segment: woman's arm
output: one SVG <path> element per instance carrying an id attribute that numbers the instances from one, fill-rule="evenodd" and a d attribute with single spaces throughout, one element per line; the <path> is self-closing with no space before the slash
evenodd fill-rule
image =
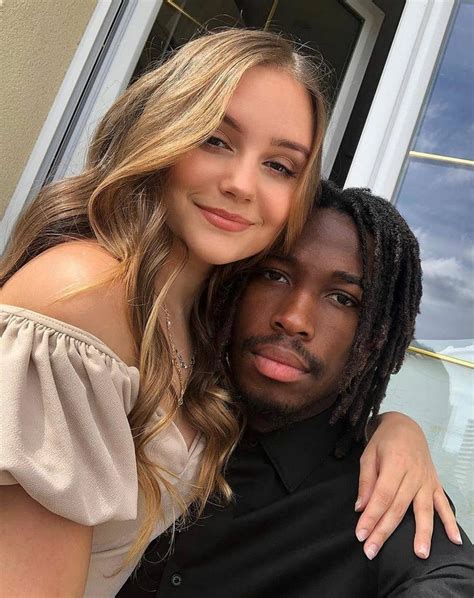
<path id="1" fill-rule="evenodd" d="M 93 528 L 78 524 L 54 514 L 43 507 L 29 496 L 20 485 L 0 486 L 1 531 L 0 536 L 0 586 L 4 595 L 13 598 L 27 595 L 32 598 L 75 597 L 83 596 L 89 564 Z"/>
<path id="2" fill-rule="evenodd" d="M 423 431 L 411 418 L 396 412 L 389 412 L 377 417 L 369 430 L 370 440 L 361 458 L 358 499 L 355 507 L 356 511 L 363 511 L 356 528 L 356 536 L 361 541 L 365 541 L 364 551 L 369 558 L 374 558 L 387 538 L 391 535 L 398 525 L 412 501 L 416 524 L 416 532 L 414 542 L 414 551 L 419 558 L 427 558 L 430 552 L 434 510 L 436 510 L 444 525 L 447 535 L 452 542 L 458 544 L 462 543 L 455 517 L 437 475 Z"/>
<path id="3" fill-rule="evenodd" d="M 16 332 L 5 336 L 5 350 L 10 352 L 11 359 L 2 359 L 2 367 L 15 368 L 16 359 L 31 368 L 31 372 L 15 377 L 15 383 L 24 379 L 38 381 L 37 388 L 26 388 L 34 395 L 35 405 L 20 405 L 17 410 L 20 414 L 27 412 L 30 418 L 19 418 L 22 428 L 16 428 L 17 421 L 10 418 L 9 438 L 2 450 L 32 451 L 23 458 L 10 459 L 20 471 L 26 462 L 22 483 L 34 495 L 35 484 L 43 484 L 42 495 L 48 497 L 50 510 L 58 501 L 63 517 L 54 513 L 31 497 L 19 484 L 0 486 L 0 592 L 1 596 L 68 597 L 83 596 L 91 552 L 92 527 L 74 522 L 66 517 L 71 513 L 71 517 L 105 519 L 104 511 L 95 513 L 94 505 L 99 504 L 107 512 L 109 503 L 118 504 L 111 495 L 111 489 L 122 486 L 125 469 L 117 473 L 113 467 L 109 481 L 114 480 L 99 497 L 96 459 L 105 454 L 109 462 L 114 444 L 110 431 L 98 427 L 94 419 L 95 407 L 86 409 L 90 401 L 99 402 L 105 399 L 85 389 L 87 385 L 81 383 L 82 370 L 101 378 L 100 360 L 87 369 L 82 364 L 82 353 L 72 351 L 77 345 L 62 332 L 59 336 L 63 339 L 61 349 L 54 339 L 54 364 L 49 341 L 57 337 L 53 334 L 36 339 L 35 332 L 22 344 L 9 346 L 22 336 Z M 134 364 L 133 346 L 127 324 L 125 295 L 120 284 L 113 281 L 102 286 L 96 286 L 114 267 L 116 261 L 95 243 L 78 241 L 62 244 L 47 250 L 23 266 L 0 290 L 0 302 L 26 308 L 61 321 L 66 326 L 71 325 L 99 338 L 125 361 Z M 121 396 L 112 397 L 109 413 L 113 427 L 119 423 L 119 429 L 125 430 L 126 416 L 120 404 Z M 59 443 L 51 443 L 51 453 L 46 453 L 51 439 L 58 436 L 67 448 L 64 461 L 60 462 Z M 26 383 L 12 390 L 12 399 L 28 400 L 25 394 Z M 57 301 L 76 286 L 93 287 L 85 292 Z M 52 480 L 67 479 L 69 484 L 59 495 Z M 42 474 L 29 479 L 29 468 L 35 469 L 37 457 Z M 34 437 L 42 437 L 41 448 L 22 440 Z M 87 415 L 79 423 L 75 414 L 83 409 Z M 32 345 L 36 351 L 34 358 L 26 359 Z M 50 396 L 41 394 L 44 388 L 53 390 Z M 120 458 L 119 469 L 124 463 L 125 449 Z M 82 471 L 70 471 L 69 467 L 84 467 Z M 42 388 L 37 368 L 42 371 Z M 123 447 L 132 439 L 124 437 Z M 103 444 L 94 442 L 92 438 L 100 438 Z M 8 382 L 3 393 L 11 391 Z M 38 432 L 29 428 L 37 423 Z M 134 454 L 128 454 L 134 466 Z M 91 389 L 99 387 L 90 381 Z M 130 463 L 124 467 L 130 472 Z M 53 463 L 58 467 L 52 472 Z"/>

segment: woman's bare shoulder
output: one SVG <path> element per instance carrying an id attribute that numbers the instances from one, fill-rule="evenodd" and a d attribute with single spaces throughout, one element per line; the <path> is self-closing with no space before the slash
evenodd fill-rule
<path id="1" fill-rule="evenodd" d="M 126 295 L 123 283 L 112 276 L 118 265 L 118 261 L 94 241 L 74 241 L 55 246 L 34 258 L 13 275 L 0 291 L 0 303 L 14 305 L 40 313 L 77 327 L 97 337 L 108 346 L 129 365 L 135 365 L 132 339 L 128 324 Z M 86 289 L 78 293 L 73 292 L 82 288 Z"/>

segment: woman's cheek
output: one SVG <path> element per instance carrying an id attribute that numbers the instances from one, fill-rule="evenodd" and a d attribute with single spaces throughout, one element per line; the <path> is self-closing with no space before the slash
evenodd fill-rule
<path id="1" fill-rule="evenodd" d="M 266 216 L 267 223 L 278 233 L 286 224 L 289 218 L 293 198 L 293 194 L 289 195 L 275 196 L 267 203 Z"/>

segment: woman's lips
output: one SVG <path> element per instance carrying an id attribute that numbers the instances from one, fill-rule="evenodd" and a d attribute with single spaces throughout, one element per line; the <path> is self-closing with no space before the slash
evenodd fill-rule
<path id="1" fill-rule="evenodd" d="M 204 207 L 196 204 L 199 209 L 208 222 L 220 229 L 231 232 L 241 232 L 249 228 L 253 223 L 236 214 L 229 213 L 224 210 L 212 208 Z"/>
<path id="2" fill-rule="evenodd" d="M 293 382 L 298 380 L 307 373 L 307 369 L 297 357 L 293 353 L 281 348 L 273 347 L 266 347 L 253 352 L 255 366 L 259 373 L 268 378 L 282 382 Z"/>

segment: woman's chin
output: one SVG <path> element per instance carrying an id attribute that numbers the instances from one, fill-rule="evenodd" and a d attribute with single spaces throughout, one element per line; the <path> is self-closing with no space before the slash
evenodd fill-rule
<path id="1" fill-rule="evenodd" d="M 197 261 L 213 266 L 222 266 L 250 258 L 264 251 L 268 246 L 268 244 L 249 247 L 248 244 L 239 244 L 240 246 L 230 240 L 222 242 L 222 241 L 217 242 L 209 240 L 207 244 L 201 243 L 195 244 L 188 246 L 191 253 Z"/>

